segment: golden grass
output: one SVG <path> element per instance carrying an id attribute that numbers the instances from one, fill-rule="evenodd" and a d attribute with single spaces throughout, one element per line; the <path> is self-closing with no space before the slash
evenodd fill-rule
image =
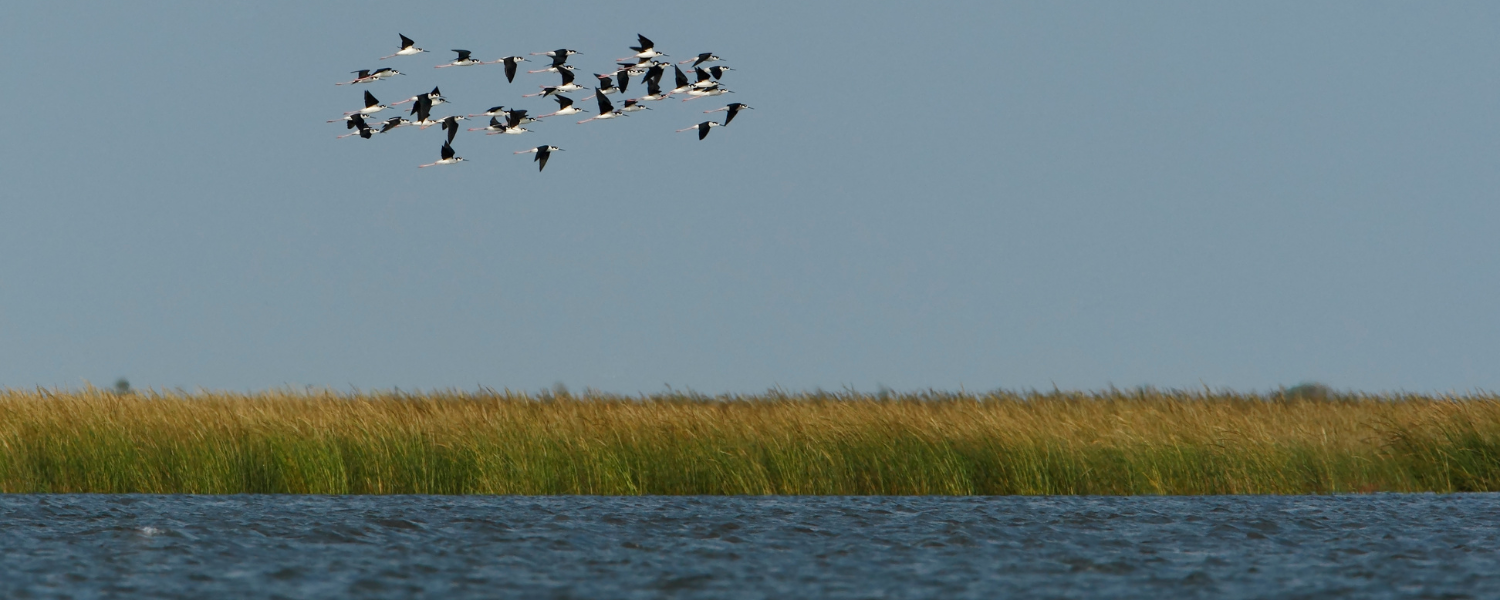
<path id="1" fill-rule="evenodd" d="M 711 398 L 680 393 L 636 398 L 605 395 L 440 392 L 422 393 L 114 393 L 90 389 L 81 391 L 0 391 L 0 490 L 4 492 L 442 494 L 1265 494 L 1500 490 L 1500 396 L 1351 395 L 1322 397 L 1144 390 L 1077 393 L 906 394 L 879 397 L 849 393 L 784 394 Z"/>

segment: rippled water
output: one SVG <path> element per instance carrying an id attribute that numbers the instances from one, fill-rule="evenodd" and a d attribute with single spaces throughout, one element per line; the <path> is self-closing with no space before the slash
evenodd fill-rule
<path id="1" fill-rule="evenodd" d="M 662 497 L 0 496 L 0 598 L 36 597 L 547 598 L 787 598 L 1202 597 L 1500 597 L 1500 494 L 1300 497 L 1002 497 L 996 498 Z"/>

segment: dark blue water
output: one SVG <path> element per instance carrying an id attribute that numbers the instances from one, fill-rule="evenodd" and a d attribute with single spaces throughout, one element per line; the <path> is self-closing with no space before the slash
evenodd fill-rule
<path id="1" fill-rule="evenodd" d="M 1301 497 L 1044 498 L 630 497 L 0 496 L 0 597 L 7 598 L 715 598 L 994 598 L 998 597 L 1311 598 L 1500 598 L 1500 494 Z"/>

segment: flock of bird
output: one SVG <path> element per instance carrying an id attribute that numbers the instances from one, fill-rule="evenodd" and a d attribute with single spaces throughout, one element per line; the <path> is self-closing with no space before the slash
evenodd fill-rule
<path id="1" fill-rule="evenodd" d="M 441 93 L 439 87 L 389 105 L 382 104 L 370 91 L 364 91 L 364 107 L 327 122 L 332 123 L 343 121 L 351 132 L 337 137 L 357 136 L 366 139 L 406 126 L 417 126 L 420 130 L 437 125 L 447 134 L 438 159 L 419 168 L 463 162 L 451 145 L 459 129 L 458 120 L 489 116 L 488 126 L 467 129 L 491 135 L 518 135 L 531 131 L 521 125 L 537 123 L 543 119 L 589 112 L 563 94 L 591 89 L 576 82 L 575 68 L 567 63 L 570 58 L 581 53 L 567 48 L 530 54 L 548 58 L 550 65 L 527 74 L 556 73 L 562 80 L 554 86 L 539 86 L 541 91 L 521 97 L 551 97 L 560 107 L 551 113 L 532 116 L 524 109 L 495 106 L 481 113 L 433 117 L 432 108 L 449 102 Z M 638 46 L 631 46 L 634 55 L 617 60 L 616 68 L 606 73 L 594 73 L 597 83 L 592 87 L 593 93 L 581 100 L 597 100 L 598 113 L 577 123 L 611 119 L 650 108 L 642 102 L 660 101 L 674 95 L 688 96 L 683 102 L 732 93 L 719 82 L 730 67 L 706 64 L 721 61 L 720 57 L 708 52 L 677 63 L 656 60 L 668 55 L 657 50 L 651 40 L 638 34 Z M 511 56 L 489 61 L 475 60 L 469 50 L 455 49 L 456 59 L 434 68 L 503 64 L 506 81 L 513 84 L 521 62 L 530 62 L 524 56 Z M 699 140 L 704 139 L 712 128 L 728 125 L 738 113 L 753 107 L 737 102 L 703 113 L 727 112 L 723 122 L 708 120 L 676 131 L 697 131 Z M 336 85 L 369 84 L 403 74 L 392 68 L 354 71 L 356 78 Z M 607 96 L 625 93 L 633 76 L 646 85 L 647 94 L 626 100 L 617 109 Z M 563 149 L 553 145 L 540 145 L 514 154 L 534 154 L 540 170 L 544 169 L 552 153 Z M 402 44 L 398 51 L 379 60 L 426 53 L 411 39 L 399 33 Z M 409 115 L 415 119 L 398 116 L 382 120 L 374 118 L 377 113 L 410 103 Z M 664 90 L 662 82 L 668 68 L 673 70 L 673 87 Z M 690 78 L 680 65 L 689 64 L 695 78 Z"/>

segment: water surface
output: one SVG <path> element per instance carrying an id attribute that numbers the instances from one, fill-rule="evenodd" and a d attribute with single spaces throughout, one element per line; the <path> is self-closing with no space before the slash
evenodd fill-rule
<path id="1" fill-rule="evenodd" d="M 147 598 L 793 598 L 964 598 L 1027 597 L 1316 598 L 1500 597 L 1500 494 L 1270 497 L 434 497 L 0 495 L 0 597 Z"/>

